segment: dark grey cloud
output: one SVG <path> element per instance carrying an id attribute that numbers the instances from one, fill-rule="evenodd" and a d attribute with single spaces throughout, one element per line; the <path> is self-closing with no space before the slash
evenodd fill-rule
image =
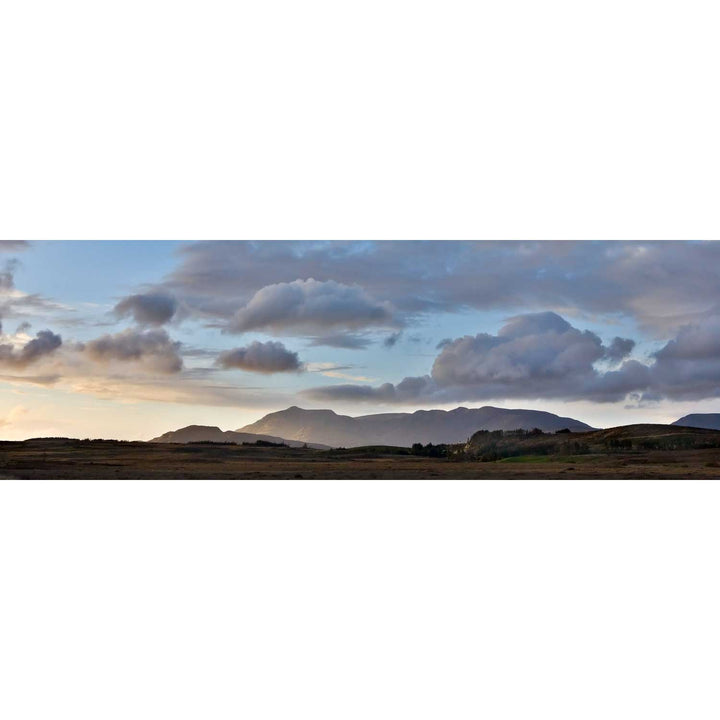
<path id="1" fill-rule="evenodd" d="M 540 313 L 513 318 L 496 336 L 480 334 L 443 342 L 429 376 L 406 378 L 396 385 L 387 384 L 377 387 L 341 385 L 312 389 L 306 393 L 314 399 L 395 402 L 433 401 L 437 402 L 468 401 L 495 398 L 544 398 L 614 402 L 629 396 L 644 405 L 665 398 L 673 400 L 697 400 L 720 397 L 720 317 L 683 327 L 678 334 L 651 357 L 648 365 L 628 357 L 634 347 L 634 340 L 617 337 L 606 347 L 593 332 L 577 330 L 562 318 L 552 313 Z M 608 358 L 620 364 L 613 369 L 604 371 L 596 369 L 595 362 Z"/>
<path id="2" fill-rule="evenodd" d="M 83 350 L 92 360 L 99 362 L 131 362 L 140 363 L 147 370 L 164 373 L 178 373 L 183 367 L 180 351 L 181 343 L 172 341 L 164 330 L 154 330 L 140 331 L 133 329 L 129 329 L 122 332 L 104 335 L 85 344 Z"/>
<path id="3" fill-rule="evenodd" d="M 26 321 L 22 321 L 18 326 L 16 330 L 16 334 L 19 334 L 27 331 L 31 329 L 31 323 L 30 323 Z"/>
<path id="4" fill-rule="evenodd" d="M 395 346 L 402 336 L 402 331 L 398 331 L 387 336 L 383 341 L 383 346 L 388 349 Z"/>
<path id="5" fill-rule="evenodd" d="M 35 338 L 27 343 L 19 353 L 24 363 L 29 364 L 46 355 L 51 353 L 62 345 L 62 337 L 49 330 L 45 330 L 37 333 Z"/>
<path id="6" fill-rule="evenodd" d="M 309 346 L 324 346 L 333 347 L 341 349 L 363 349 L 372 344 L 372 340 L 367 336 L 348 333 L 338 333 L 326 335 L 317 336 L 310 339 Z"/>
<path id="7" fill-rule="evenodd" d="M 611 343 L 606 349 L 605 356 L 609 361 L 618 362 L 630 355 L 636 344 L 634 340 L 627 338 L 615 337 Z"/>
<path id="8" fill-rule="evenodd" d="M 561 314 L 570 308 L 581 313 L 615 315 L 635 318 L 640 326 L 662 338 L 688 324 L 716 315 L 720 308 L 720 243 L 704 242 L 419 242 L 200 242 L 182 247 L 180 264 L 163 285 L 180 296 L 198 316 L 230 319 L 239 305 L 248 303 L 254 294 L 265 286 L 313 277 L 319 282 L 333 281 L 349 286 L 357 284 L 377 302 L 389 302 L 396 310 L 396 319 L 410 319 L 414 314 L 471 309 L 525 309 L 541 307 Z"/>
<path id="9" fill-rule="evenodd" d="M 135 322 L 141 325 L 161 325 L 172 320 L 178 309 L 178 302 L 173 296 L 158 292 L 131 295 L 120 301 L 114 308 L 114 314 L 119 317 L 131 316 Z"/>
<path id="10" fill-rule="evenodd" d="M 303 365 L 300 360 L 297 353 L 289 350 L 280 342 L 271 341 L 267 342 L 254 341 L 247 346 L 238 348 L 223 352 L 218 356 L 217 364 L 224 369 L 240 369 L 246 371 L 268 374 L 286 372 L 296 372 L 303 369 Z"/>
<path id="11" fill-rule="evenodd" d="M 226 332 L 239 333 L 257 330 L 278 333 L 288 331 L 309 332 L 339 327 L 350 329 L 372 326 L 383 327 L 395 325 L 392 308 L 389 303 L 375 300 L 360 287 L 341 284 L 331 280 L 322 282 L 310 278 L 286 283 L 278 283 L 264 287 L 254 294 L 247 304 L 237 311 L 226 328 Z"/>
<path id="12" fill-rule="evenodd" d="M 652 370 L 652 391 L 674 400 L 695 400 L 720 397 L 720 316 L 707 322 L 688 326 L 681 329 L 676 338 L 667 343 L 663 348 L 654 354 L 654 364 Z M 650 400 L 650 395 L 645 393 L 643 400 Z"/>
<path id="13" fill-rule="evenodd" d="M 0 365 L 18 368 L 24 368 L 51 354 L 62 345 L 62 337 L 49 330 L 44 330 L 37 333 L 35 338 L 27 342 L 19 351 L 11 344 L 4 344 L 0 345 Z"/>
<path id="14" fill-rule="evenodd" d="M 693 325 L 682 328 L 676 339 L 671 340 L 659 351 L 654 355 L 659 361 L 684 360 L 697 360 L 720 359 L 720 316 L 712 321 L 701 325 Z"/>

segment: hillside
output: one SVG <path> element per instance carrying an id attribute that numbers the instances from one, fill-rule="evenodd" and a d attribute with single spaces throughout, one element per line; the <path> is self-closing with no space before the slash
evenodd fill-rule
<path id="1" fill-rule="evenodd" d="M 720 413 L 696 413 L 687 415 L 675 421 L 672 425 L 690 427 L 709 429 L 720 430 Z"/>
<path id="2" fill-rule="evenodd" d="M 240 428 L 237 432 L 275 435 L 302 442 L 321 443 L 335 447 L 355 447 L 369 445 L 389 445 L 409 447 L 415 443 L 453 443 L 464 442 L 478 430 L 505 430 L 538 428 L 546 432 L 567 428 L 575 432 L 593 430 L 590 426 L 577 420 L 541 411 L 497 408 L 489 406 L 473 409 L 460 407 L 450 411 L 438 410 L 422 410 L 412 413 L 397 413 L 377 414 L 354 417 L 339 415 L 331 410 L 306 410 L 294 406 L 285 410 L 269 414 L 256 422 Z"/>
<path id="3" fill-rule="evenodd" d="M 660 451 L 682 451 L 716 449 L 720 448 L 720 431 L 659 424 L 637 424 L 581 433 L 535 434 L 496 433 L 484 431 L 476 432 L 465 445 L 457 448 L 456 454 L 465 458 L 491 461 L 504 458 L 523 456 L 602 454 Z"/>
<path id="4" fill-rule="evenodd" d="M 303 447 L 304 441 L 290 440 L 276 436 L 261 434 L 227 431 L 223 431 L 214 426 L 191 425 L 174 431 L 170 431 L 150 441 L 156 443 L 180 443 L 203 442 L 232 443 L 240 444 L 261 441 L 287 445 L 291 447 Z M 309 447 L 317 449 L 327 449 L 328 446 L 315 443 L 307 443 Z"/>

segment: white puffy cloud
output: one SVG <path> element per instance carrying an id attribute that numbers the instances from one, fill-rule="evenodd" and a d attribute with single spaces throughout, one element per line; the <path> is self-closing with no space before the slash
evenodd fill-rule
<path id="1" fill-rule="evenodd" d="M 480 334 L 442 342 L 429 376 L 406 378 L 396 385 L 387 384 L 376 387 L 343 385 L 312 389 L 307 393 L 315 399 L 374 401 L 397 403 L 427 400 L 438 402 L 467 401 L 495 398 L 538 398 L 616 402 L 631 394 L 645 403 L 666 398 L 673 400 L 699 400 L 720 397 L 720 317 L 685 326 L 644 364 L 628 357 L 634 346 L 632 339 L 616 338 L 606 347 L 593 332 L 578 330 L 553 312 L 520 316 L 513 319 L 496 335 Z M 595 364 L 603 358 L 618 362 L 618 366 L 603 372 Z"/>
<path id="2" fill-rule="evenodd" d="M 484 333 L 443 341 L 429 376 L 409 377 L 395 385 L 389 383 L 376 387 L 345 385 L 311 389 L 306 393 L 315 399 L 374 401 L 398 403 L 426 400 L 437 402 L 469 401 L 493 398 L 544 398 L 589 399 L 604 402 L 620 400 L 631 391 L 647 389 L 652 380 L 649 368 L 635 360 L 627 360 L 616 369 L 604 372 L 598 370 L 594 364 L 610 355 L 617 356 L 621 351 L 624 358 L 632 344 L 631 340 L 616 338 L 607 348 L 595 333 L 579 330 L 555 313 L 546 312 L 515 316 L 495 335 Z"/>
<path id="3" fill-rule="evenodd" d="M 388 303 L 375 300 L 359 286 L 342 284 L 334 281 L 321 282 L 311 279 L 269 285 L 257 291 L 245 306 L 238 310 L 228 324 L 226 331 L 236 333 L 257 330 L 279 333 L 289 331 L 313 333 L 335 328 L 352 329 L 371 327 L 386 327 L 395 325 L 392 306 Z"/>

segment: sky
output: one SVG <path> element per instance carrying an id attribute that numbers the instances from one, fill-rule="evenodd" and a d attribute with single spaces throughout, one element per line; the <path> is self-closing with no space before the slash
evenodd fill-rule
<path id="1" fill-rule="evenodd" d="M 603 427 L 641 422 L 670 422 L 690 412 L 720 412 L 720 243 L 687 241 L 671 242 L 506 242 L 430 241 L 342 242 L 6 241 L 0 243 L 0 438 L 11 439 L 44 436 L 97 437 L 145 440 L 192 423 L 233 430 L 285 407 L 328 408 L 348 415 L 490 405 L 545 410 Z"/>

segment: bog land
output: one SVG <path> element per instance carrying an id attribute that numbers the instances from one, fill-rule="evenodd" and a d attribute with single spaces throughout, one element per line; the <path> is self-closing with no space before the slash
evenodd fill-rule
<path id="1" fill-rule="evenodd" d="M 466 443 L 450 445 L 415 444 L 412 448 L 377 446 L 327 450 L 271 444 L 241 444 L 202 442 L 182 444 L 58 438 L 40 438 L 15 442 L 0 442 L 0 478 L 9 479 L 448 479 L 538 479 L 547 478 L 580 479 L 604 478 L 609 479 L 720 479 L 720 431 L 664 425 L 634 425 L 582 433 L 561 433 L 482 431 L 474 434 Z"/>

